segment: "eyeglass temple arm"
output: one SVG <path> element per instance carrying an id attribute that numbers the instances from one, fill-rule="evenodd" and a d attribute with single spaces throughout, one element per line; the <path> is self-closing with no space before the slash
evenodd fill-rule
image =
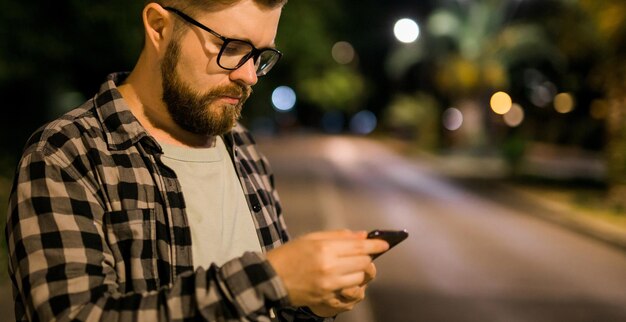
<path id="1" fill-rule="evenodd" d="M 164 7 L 165 10 L 170 11 L 174 13 L 182 18 L 186 21 L 206 31 L 219 38 L 223 41 L 227 41 L 227 38 L 221 35 L 200 23 L 194 19 L 180 11 L 174 8 L 170 7 Z"/>

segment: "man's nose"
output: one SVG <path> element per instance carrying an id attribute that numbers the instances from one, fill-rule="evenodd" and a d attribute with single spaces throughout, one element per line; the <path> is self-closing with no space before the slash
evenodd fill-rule
<path id="1" fill-rule="evenodd" d="M 247 60 L 244 64 L 235 70 L 231 71 L 229 76 L 232 81 L 237 81 L 245 84 L 251 86 L 256 84 L 258 80 L 258 77 L 256 73 L 256 68 L 253 57 Z"/>

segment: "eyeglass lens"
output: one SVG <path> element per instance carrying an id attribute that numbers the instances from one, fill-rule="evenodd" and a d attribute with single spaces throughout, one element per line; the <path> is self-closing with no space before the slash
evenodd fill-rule
<path id="1" fill-rule="evenodd" d="M 262 76 L 268 73 L 279 59 L 280 55 L 273 51 L 267 50 L 269 51 L 263 51 L 256 62 L 257 70 L 257 75 Z"/>
<path id="2" fill-rule="evenodd" d="M 238 68 L 246 62 L 250 58 L 253 48 L 249 43 L 237 40 L 229 40 L 224 46 L 222 50 L 221 55 L 218 62 L 223 68 L 232 69 Z M 257 76 L 265 75 L 273 66 L 279 58 L 279 54 L 271 50 L 266 50 L 261 52 L 258 58 L 255 62 Z"/>

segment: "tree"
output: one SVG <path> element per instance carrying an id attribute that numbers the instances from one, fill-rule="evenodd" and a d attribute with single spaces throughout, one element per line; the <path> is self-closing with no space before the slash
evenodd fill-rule
<path id="1" fill-rule="evenodd" d="M 283 52 L 283 57 L 267 78 L 263 78 L 254 88 L 255 93 L 246 104 L 247 108 L 244 114 L 244 122 L 252 122 L 256 119 L 268 121 L 268 116 L 274 115 L 273 121 L 280 123 L 283 113 L 272 111 L 269 97 L 276 87 L 285 85 L 294 89 L 297 96 L 296 110 L 284 115 L 292 121 L 297 120 L 302 125 L 317 126 L 321 113 L 334 110 L 348 113 L 357 109 L 365 98 L 367 82 L 358 68 L 356 61 L 349 64 L 340 64 L 334 60 L 331 54 L 333 45 L 337 42 L 343 40 L 340 35 L 345 22 L 343 14 L 345 1 L 289 1 L 283 10 L 276 40 L 277 48 Z"/>
<path id="2" fill-rule="evenodd" d="M 392 53 L 388 62 L 389 73 L 397 79 L 401 79 L 417 66 L 427 74 L 428 83 L 434 84 L 431 89 L 443 103 L 463 108 L 467 114 L 478 115 L 476 124 L 464 124 L 461 131 L 465 130 L 466 145 L 475 148 L 489 146 L 488 129 L 488 97 L 496 91 L 509 90 L 514 76 L 512 72 L 516 66 L 547 64 L 556 70 L 562 69 L 562 62 L 558 53 L 541 27 L 534 22 L 513 20 L 518 3 L 517 1 L 477 0 L 476 1 L 447 3 L 435 9 L 426 22 L 426 32 L 415 44 L 398 46 Z"/>
<path id="3" fill-rule="evenodd" d="M 577 1 L 564 1 L 559 14 L 549 19 L 548 30 L 553 31 L 553 37 L 561 50 L 567 57 L 572 67 L 578 69 L 579 77 L 584 80 L 584 85 L 597 92 L 599 97 L 592 105 L 591 112 L 593 117 L 605 119 L 606 138 L 604 147 L 607 170 L 608 201 L 622 210 L 626 209 L 626 22 L 623 18 L 626 13 L 626 2 L 610 0 L 579 0 Z"/>

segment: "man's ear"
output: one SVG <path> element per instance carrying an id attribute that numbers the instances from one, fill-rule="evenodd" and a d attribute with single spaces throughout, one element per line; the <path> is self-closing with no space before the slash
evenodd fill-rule
<path id="1" fill-rule="evenodd" d="M 174 22 L 171 14 L 157 3 L 152 2 L 145 6 L 142 14 L 143 22 L 145 30 L 146 46 L 152 47 L 159 57 L 165 50 L 173 34 Z"/>

